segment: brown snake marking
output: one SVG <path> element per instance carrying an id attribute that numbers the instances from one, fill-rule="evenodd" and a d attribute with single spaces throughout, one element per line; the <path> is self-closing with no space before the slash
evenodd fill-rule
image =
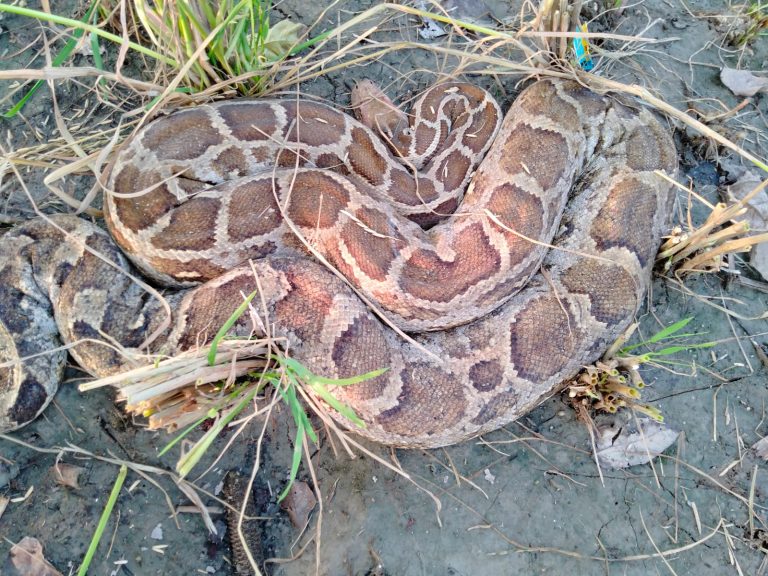
<path id="1" fill-rule="evenodd" d="M 202 286 L 172 295 L 176 325 L 156 346 L 183 350 L 220 325 L 255 284 L 251 268 L 237 265 L 253 257 L 272 321 L 288 340 L 290 354 L 319 374 L 343 378 L 387 366 L 389 371 L 373 380 L 335 391 L 368 424 L 360 433 L 380 442 L 409 447 L 434 447 L 458 442 L 510 422 L 538 404 L 584 364 L 594 361 L 635 315 L 648 284 L 654 256 L 666 225 L 670 188 L 653 170 L 676 174 L 676 151 L 669 135 L 652 116 L 565 81 L 539 81 L 521 93 L 493 139 L 501 114 L 485 91 L 459 84 L 437 86 L 419 100 L 408 128 L 380 122 L 399 159 L 366 126 L 329 107 L 309 101 L 230 101 L 184 110 L 151 123 L 121 150 L 111 176 L 112 194 L 105 194 L 106 220 L 112 235 L 134 264 L 156 280 L 183 285 L 206 280 Z M 81 219 L 65 216 L 53 219 L 81 244 L 39 219 L 5 234 L 0 255 L 0 363 L 0 406 L 0 429 L 13 429 L 33 419 L 52 397 L 61 374 L 65 353 L 42 354 L 59 343 L 108 337 L 126 347 L 136 347 L 163 317 L 158 304 L 136 285 L 81 247 L 83 241 L 127 269 L 127 263 L 107 234 Z M 414 338 L 436 357 L 431 357 L 384 326 L 340 280 L 309 258 L 282 214 L 305 239 L 402 328 L 418 333 Z M 96 376 L 123 370 L 121 356 L 96 341 L 71 348 L 75 361 Z"/>

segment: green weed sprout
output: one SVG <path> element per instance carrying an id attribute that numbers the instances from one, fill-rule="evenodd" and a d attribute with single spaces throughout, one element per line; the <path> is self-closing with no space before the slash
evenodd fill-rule
<path id="1" fill-rule="evenodd" d="M 354 385 L 383 374 L 388 368 L 379 369 L 357 376 L 340 379 L 326 378 L 315 374 L 300 362 L 281 354 L 272 354 L 264 368 L 248 372 L 244 382 L 238 381 L 232 384 L 220 384 L 208 392 L 219 393 L 220 399 L 162 449 L 161 455 L 167 452 L 206 420 L 213 419 L 213 424 L 176 463 L 176 470 L 182 478 L 186 477 L 198 463 L 220 433 L 268 386 L 272 386 L 288 407 L 296 427 L 293 456 L 287 485 L 278 500 L 286 496 L 297 476 L 304 446 L 308 439 L 317 444 L 318 438 L 300 398 L 299 387 L 310 391 L 353 425 L 361 428 L 365 427 L 364 421 L 356 415 L 353 409 L 336 398 L 328 388 Z M 218 351 L 229 343 L 227 336 L 232 327 L 245 312 L 257 292 L 254 291 L 246 297 L 233 313 L 223 324 L 210 344 L 206 359 L 207 366 L 214 367 L 219 360 Z"/>
<path id="2" fill-rule="evenodd" d="M 741 47 L 745 46 L 759 37 L 768 34 L 768 2 L 759 1 L 751 3 L 745 14 L 745 30 L 736 38 L 735 42 L 736 46 Z"/>
<path id="3" fill-rule="evenodd" d="M 105 530 L 108 521 L 123 485 L 128 471 L 127 465 L 123 464 L 120 468 L 119 472 L 96 528 L 83 561 L 77 572 L 77 576 L 86 576 L 91 563 Z"/>

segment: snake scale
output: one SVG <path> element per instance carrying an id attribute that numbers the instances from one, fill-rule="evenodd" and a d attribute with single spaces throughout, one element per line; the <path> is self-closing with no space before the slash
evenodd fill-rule
<path id="1" fill-rule="evenodd" d="M 678 159 L 671 137 L 650 112 L 563 80 L 540 80 L 523 91 L 503 118 L 498 105 L 484 90 L 464 84 L 441 84 L 426 91 L 408 116 L 375 111 L 359 121 L 325 104 L 307 100 L 231 100 L 182 110 L 149 123 L 122 148 L 113 165 L 104 204 L 108 232 L 74 215 L 33 220 L 6 233 L 0 243 L 0 430 L 15 429 L 34 419 L 52 399 L 68 352 L 89 373 L 100 376 L 119 372 L 125 365 L 114 344 L 137 348 L 162 319 L 162 307 L 145 290 L 115 269 L 135 267 L 157 283 L 182 289 L 169 295 L 175 323 L 153 346 L 164 351 L 182 350 L 208 340 L 259 282 L 275 335 L 287 338 L 289 354 L 322 376 L 343 378 L 385 367 L 389 370 L 377 378 L 333 391 L 367 423 L 358 433 L 380 442 L 405 447 L 436 447 L 459 442 L 513 421 L 558 389 L 562 382 L 599 356 L 635 316 L 649 283 L 654 257 L 668 218 L 671 187 L 656 171 L 675 177 Z M 409 342 L 374 315 L 359 293 L 414 339 Z M 357 293 L 310 255 L 310 249 L 345 276 Z"/>

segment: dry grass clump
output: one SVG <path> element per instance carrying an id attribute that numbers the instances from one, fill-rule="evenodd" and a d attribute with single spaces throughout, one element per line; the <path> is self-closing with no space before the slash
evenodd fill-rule
<path id="1" fill-rule="evenodd" d="M 203 419 L 214 418 L 220 413 L 225 413 L 235 405 L 245 389 L 254 387 L 260 391 L 264 386 L 259 384 L 257 374 L 266 372 L 269 364 L 266 356 L 276 343 L 266 339 L 242 340 L 226 340 L 221 343 L 214 362 L 210 363 L 208 358 L 209 348 L 190 349 L 148 365 L 143 365 L 126 372 L 81 384 L 80 391 L 86 391 L 110 385 L 118 390 L 117 400 L 125 403 L 125 412 L 147 419 L 148 430 L 164 429 L 168 432 L 175 432 Z"/>
<path id="2" fill-rule="evenodd" d="M 749 235 L 750 229 L 748 222 L 740 218 L 746 214 L 748 202 L 763 192 L 768 184 L 767 180 L 758 185 L 742 199 L 730 205 L 719 203 L 711 207 L 711 211 L 705 222 L 697 227 L 690 225 L 688 231 L 684 232 L 682 227 L 676 227 L 660 248 L 657 261 L 665 273 L 672 273 L 679 278 L 688 274 L 704 272 L 719 272 L 727 266 L 729 255 L 747 252 L 755 245 L 768 240 L 768 233 Z M 693 192 L 685 190 L 693 196 Z"/>
<path id="3" fill-rule="evenodd" d="M 535 30 L 544 34 L 537 39 L 542 49 L 556 55 L 561 60 L 565 60 L 568 51 L 569 41 L 569 32 L 581 30 L 581 24 L 580 17 L 582 2 L 578 0 L 571 2 L 567 0 L 542 0 L 531 27 Z"/>
<path id="4" fill-rule="evenodd" d="M 635 363 L 633 359 L 621 358 L 614 358 L 604 361 L 598 361 L 584 369 L 573 383 L 568 386 L 568 395 L 572 402 L 589 408 L 595 411 L 614 414 L 621 408 L 631 408 L 645 414 L 660 422 L 664 420 L 660 410 L 647 404 L 640 402 L 641 392 L 645 385 L 638 370 L 639 365 Z"/>
<path id="5" fill-rule="evenodd" d="M 727 13 L 717 15 L 712 18 L 720 28 L 725 29 L 725 38 L 728 43 L 737 48 L 743 48 L 755 42 L 768 35 L 768 3 L 764 0 L 757 0 L 752 2 L 732 5 Z"/>

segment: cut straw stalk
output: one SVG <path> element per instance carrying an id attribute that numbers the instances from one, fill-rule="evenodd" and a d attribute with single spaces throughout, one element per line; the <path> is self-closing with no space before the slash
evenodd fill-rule
<path id="1" fill-rule="evenodd" d="M 725 213 L 729 211 L 724 204 L 718 204 L 713 209 L 705 223 L 690 233 L 682 240 L 678 237 L 671 237 L 663 244 L 657 258 L 661 260 L 669 258 L 675 263 L 688 257 L 696 251 L 712 245 L 716 242 L 724 240 L 747 232 L 749 228 L 746 222 L 736 222 L 718 232 L 712 233 L 714 229 L 731 220 Z M 737 214 L 744 213 L 740 210 Z"/>
<path id="2" fill-rule="evenodd" d="M 149 429 L 167 428 L 175 429 L 195 421 L 205 414 L 210 408 L 224 409 L 229 402 L 226 396 L 232 391 L 229 385 L 237 379 L 254 371 L 263 370 L 267 363 L 266 357 L 270 348 L 269 341 L 262 340 L 226 340 L 221 342 L 212 366 L 208 363 L 209 347 L 203 347 L 181 353 L 176 356 L 122 373 L 81 384 L 78 389 L 85 391 L 109 385 L 118 389 L 118 398 L 126 403 L 126 410 L 140 416 L 149 416 Z"/>
<path id="3" fill-rule="evenodd" d="M 85 391 L 107 386 L 123 388 L 151 377 L 158 377 L 190 367 L 197 369 L 203 366 L 208 366 L 208 346 L 186 351 L 151 365 L 144 366 L 117 374 L 81 384 L 78 390 Z M 216 358 L 216 365 L 227 363 L 237 357 L 238 361 L 265 355 L 270 343 L 266 339 L 259 340 L 227 340 L 221 343 Z"/>
<path id="4" fill-rule="evenodd" d="M 764 233 L 750 236 L 744 236 L 749 230 L 748 222 L 736 220 L 747 212 L 747 203 L 768 186 L 768 179 L 758 185 L 743 198 L 729 206 L 721 203 L 711 207 L 711 211 L 705 223 L 684 237 L 674 236 L 667 239 L 660 249 L 657 260 L 662 261 L 667 260 L 666 267 L 671 268 L 677 265 L 677 273 L 688 273 L 704 271 L 713 268 L 720 269 L 720 259 L 724 254 L 748 251 L 752 246 L 768 240 L 768 234 Z M 729 223 L 726 227 L 715 232 L 714 230 Z"/>
<path id="5" fill-rule="evenodd" d="M 148 383 L 139 383 L 121 388 L 118 396 L 118 400 L 125 400 L 129 406 L 137 405 L 160 395 L 169 393 L 187 386 L 204 384 L 226 380 L 231 380 L 244 375 L 253 370 L 264 366 L 264 360 L 240 360 L 233 358 L 231 364 L 212 367 L 207 367 L 199 365 L 191 369 L 184 369 L 184 373 L 173 377 L 158 379 Z"/>
<path id="6" fill-rule="evenodd" d="M 753 245 L 768 241 L 768 233 L 764 233 L 757 235 L 751 236 L 728 241 L 710 250 L 701 253 L 682 264 L 677 270 L 678 273 L 688 273 L 702 271 L 699 267 L 716 259 L 718 260 L 709 267 L 720 269 L 719 258 L 724 255 L 730 253 L 746 252 L 750 250 Z"/>

